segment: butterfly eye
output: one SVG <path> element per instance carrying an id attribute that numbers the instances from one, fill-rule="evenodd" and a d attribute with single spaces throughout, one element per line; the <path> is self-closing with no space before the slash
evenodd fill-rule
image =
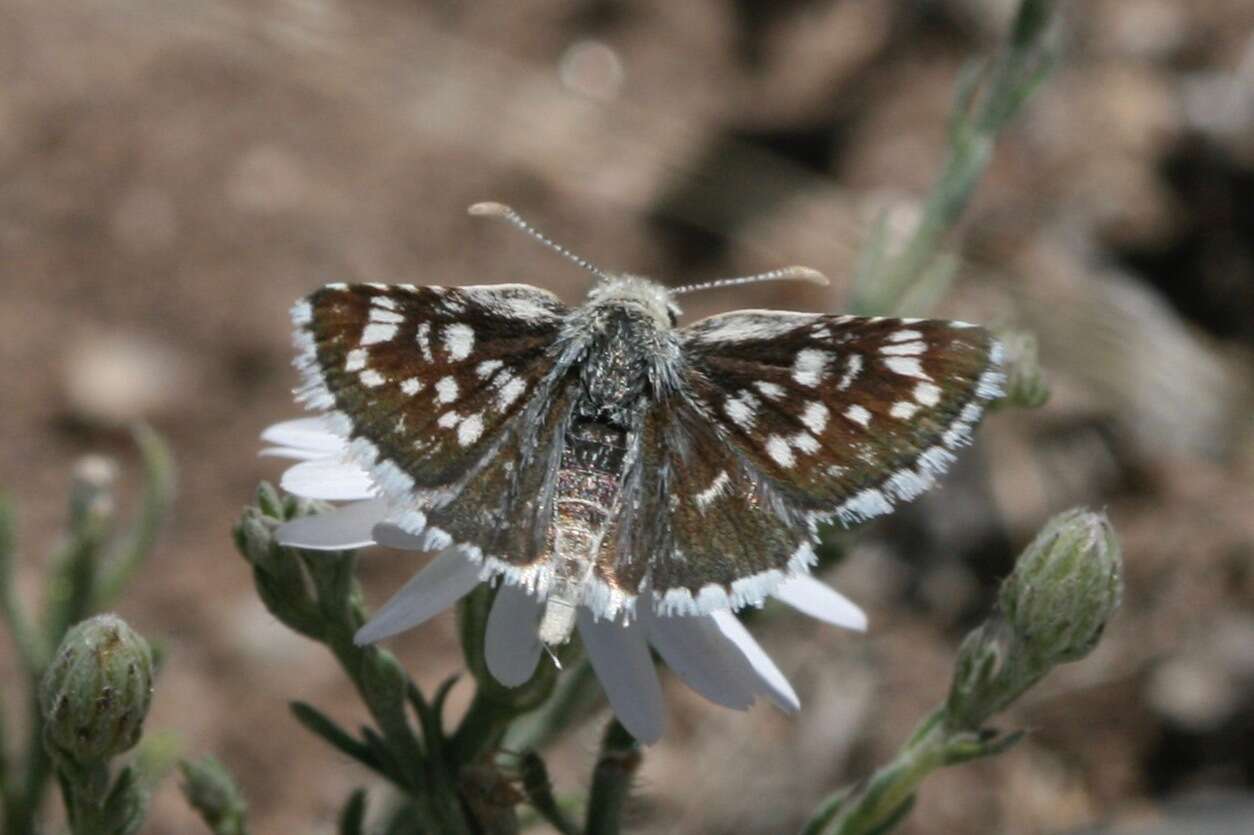
<path id="1" fill-rule="evenodd" d="M 677 305 L 671 303 L 667 305 L 667 314 L 671 327 L 676 327 L 678 323 L 678 317 L 680 312 L 681 312 Z"/>

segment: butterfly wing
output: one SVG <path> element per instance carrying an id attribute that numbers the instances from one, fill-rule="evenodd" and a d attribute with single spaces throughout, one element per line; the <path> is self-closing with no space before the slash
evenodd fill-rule
<path id="1" fill-rule="evenodd" d="M 783 579 L 813 562 L 818 525 L 833 519 L 847 526 L 882 514 L 926 491 L 967 441 L 987 402 L 1001 393 L 1000 347 L 986 330 L 947 321 L 827 316 L 769 311 L 741 311 L 708 318 L 682 330 L 685 376 L 680 396 L 658 405 L 651 417 L 658 442 L 651 472 L 641 474 L 641 505 L 669 500 L 669 511 L 651 534 L 636 532 L 635 554 L 617 553 L 610 575 L 622 568 L 625 577 L 610 580 L 623 585 L 647 579 L 662 611 L 688 612 L 757 603 Z M 641 562 L 639 542 L 651 542 L 646 568 Z M 648 527 L 647 519 L 636 518 L 631 523 Z"/>
<path id="2" fill-rule="evenodd" d="M 535 538 L 535 504 L 510 500 L 524 488 L 538 486 L 518 477 L 550 478 L 544 458 L 534 467 L 521 464 L 555 432 L 555 422 L 535 418 L 552 412 L 545 407 L 559 386 L 551 350 L 567 311 L 555 296 L 535 287 L 512 285 L 448 288 L 405 285 L 338 285 L 325 286 L 295 305 L 293 316 L 305 384 L 299 395 L 311 408 L 329 411 L 333 428 L 349 440 L 350 455 L 368 470 L 398 513 L 395 521 L 412 534 L 426 530 L 430 546 L 472 541 L 470 526 L 483 513 L 500 512 L 484 531 L 513 522 L 521 541 Z M 526 560 L 535 548 L 512 552 L 512 559 Z M 445 508 L 459 496 L 459 512 Z M 504 504 L 515 511 L 514 518 L 500 511 Z"/>

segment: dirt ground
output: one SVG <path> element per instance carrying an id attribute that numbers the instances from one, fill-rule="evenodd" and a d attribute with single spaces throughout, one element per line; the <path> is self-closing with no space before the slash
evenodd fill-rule
<path id="1" fill-rule="evenodd" d="M 57 538 L 71 465 L 89 451 L 119 456 L 133 496 L 134 460 L 121 425 L 147 419 L 170 440 L 181 470 L 177 515 L 118 612 L 168 650 L 148 728 L 177 731 L 188 754 L 213 753 L 236 771 L 251 801 L 254 833 L 329 832 L 346 794 L 372 777 L 297 728 L 285 704 L 300 697 L 351 723 L 359 708 L 327 654 L 278 627 L 259 604 L 228 530 L 259 479 L 279 476 L 276 462 L 255 457 L 261 428 L 295 414 L 287 310 L 294 299 L 327 281 L 541 284 L 576 302 L 587 277 L 506 228 L 465 216 L 470 202 L 500 199 L 597 264 L 684 282 L 805 263 L 834 277 L 831 288 L 774 285 L 688 297 L 686 319 L 741 306 L 840 311 L 859 242 L 879 212 L 906 224 L 942 161 L 951 91 L 964 61 L 991 51 L 1013 5 L 1009 0 L 755 0 L 424 3 L 395 0 L 0 0 L 0 482 L 20 503 L 23 591 L 35 598 L 42 556 Z M 870 772 L 944 694 L 957 641 L 984 614 L 1014 555 L 1048 516 L 1079 503 L 1108 510 L 1124 542 L 1128 594 L 1096 655 L 1056 672 L 1001 721 L 1032 732 L 1016 750 L 994 761 L 950 770 L 927 782 L 905 833 L 1147 831 L 1181 802 L 1230 811 L 1254 796 L 1254 128 L 1254 6 L 1246 0 L 1095 0 L 1064 5 L 1060 67 L 1001 143 L 962 230 L 960 283 L 940 314 L 1035 331 L 1054 396 L 1039 412 L 997 412 L 939 492 L 864 531 L 831 580 L 869 611 L 868 635 L 842 634 L 780 609 L 753 627 L 796 686 L 805 707 L 793 718 L 761 706 L 741 715 L 708 704 L 667 678 L 672 732 L 648 752 L 629 820 L 637 832 L 772 833 L 793 831 L 825 791 Z M 460 667 L 450 616 L 393 642 L 426 687 Z M 585 787 L 600 721 L 579 729 L 551 758 L 559 788 Z M 415 555 L 380 552 L 364 561 L 364 583 L 376 603 L 416 568 Z M 170 779 L 159 790 L 147 833 L 202 832 Z M 2 643 L 0 672 L 14 682 L 12 648 Z"/>

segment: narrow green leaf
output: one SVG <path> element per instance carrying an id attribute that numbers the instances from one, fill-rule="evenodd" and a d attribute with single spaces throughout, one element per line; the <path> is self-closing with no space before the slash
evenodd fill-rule
<path id="1" fill-rule="evenodd" d="M 339 816 L 337 832 L 341 835 L 362 835 L 366 808 L 366 790 L 359 788 L 352 793 Z"/>
<path id="2" fill-rule="evenodd" d="M 354 737 L 324 714 L 308 703 L 293 700 L 289 706 L 296 719 L 307 729 L 344 753 L 373 770 L 384 773 L 380 763 L 371 748 Z"/>

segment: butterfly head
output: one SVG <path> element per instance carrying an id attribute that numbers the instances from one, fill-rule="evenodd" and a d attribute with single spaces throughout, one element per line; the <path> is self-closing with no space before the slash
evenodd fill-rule
<path id="1" fill-rule="evenodd" d="M 669 329 L 676 325 L 681 310 L 671 298 L 668 289 L 658 283 L 642 277 L 628 274 L 610 275 L 599 282 L 588 293 L 588 304 L 593 307 L 625 307 L 639 311 L 655 321 L 660 328 Z"/>

